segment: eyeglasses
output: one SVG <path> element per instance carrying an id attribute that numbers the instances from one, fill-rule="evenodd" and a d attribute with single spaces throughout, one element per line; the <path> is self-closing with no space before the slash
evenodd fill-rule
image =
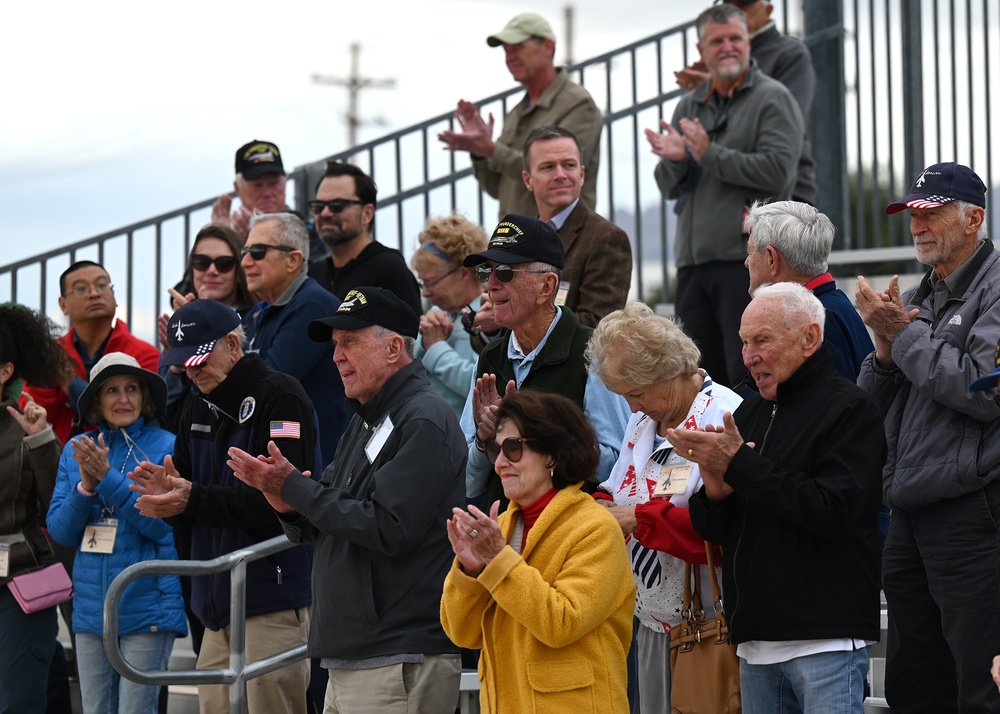
<path id="1" fill-rule="evenodd" d="M 204 272 L 208 270 L 210 266 L 214 264 L 218 272 L 223 274 L 231 272 L 235 267 L 237 263 L 236 259 L 231 256 L 220 256 L 215 258 L 202 254 L 192 254 L 190 258 L 190 264 L 192 269 Z"/>
<path id="2" fill-rule="evenodd" d="M 478 278 L 481 283 L 486 283 L 494 272 L 498 280 L 505 283 L 510 281 L 514 278 L 514 274 L 519 272 L 524 273 L 530 273 L 543 274 L 550 271 L 525 269 L 517 269 L 505 264 L 501 264 L 494 267 L 486 265 L 481 265 L 476 268 Z"/>
<path id="3" fill-rule="evenodd" d="M 241 249 L 241 255 L 245 256 L 249 254 L 253 261 L 260 261 L 265 259 L 268 249 L 278 250 L 282 252 L 292 252 L 297 249 L 288 246 L 264 244 L 261 243 L 250 246 L 246 246 Z"/>
<path id="4" fill-rule="evenodd" d="M 106 280 L 101 280 L 91 284 L 80 283 L 73 286 L 68 293 L 64 294 L 64 297 L 68 297 L 71 294 L 79 298 L 86 298 L 90 293 L 92 289 L 99 294 L 106 294 L 112 292 L 114 288 L 113 284 Z"/>
<path id="5" fill-rule="evenodd" d="M 364 205 L 363 201 L 348 199 L 335 199 L 327 201 L 315 200 L 308 202 L 308 206 L 311 213 L 318 216 L 323 212 L 324 208 L 328 208 L 333 214 L 341 214 L 349 205 Z"/>
<path id="6" fill-rule="evenodd" d="M 536 439 L 523 437 L 508 437 L 499 444 L 491 440 L 486 441 L 485 452 L 487 457 L 491 463 L 496 461 L 501 451 L 509 462 L 516 463 L 521 459 L 523 454 L 523 443 L 528 442 L 536 442 Z"/>
<path id="7" fill-rule="evenodd" d="M 459 271 L 461 267 L 457 267 L 438 278 L 430 281 L 425 281 L 417 280 L 418 284 L 421 289 L 431 289 L 438 284 L 451 275 Z"/>

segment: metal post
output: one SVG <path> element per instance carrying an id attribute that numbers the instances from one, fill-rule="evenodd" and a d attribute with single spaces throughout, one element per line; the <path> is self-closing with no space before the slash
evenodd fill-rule
<path id="1" fill-rule="evenodd" d="M 246 597 L 247 561 L 245 557 L 238 561 L 232 571 L 231 578 L 230 631 L 230 669 L 239 674 L 231 684 L 229 690 L 230 714 L 243 714 L 246 694 L 246 685 L 243 675 L 246 663 Z"/>
<path id="2" fill-rule="evenodd" d="M 902 66 L 902 83 L 904 163 L 903 187 L 908 186 L 925 166 L 924 149 L 924 128 L 922 53 L 922 31 L 921 2 L 907 3 L 905 10 L 900 13 L 901 26 Z"/>
<path id="3" fill-rule="evenodd" d="M 843 1 L 803 0 L 807 44 L 812 55 L 818 89 L 814 101 L 811 124 L 808 128 L 812 141 L 819 191 L 819 207 L 831 220 L 838 229 L 834 249 L 851 247 L 845 232 L 848 226 L 848 182 L 844 168 L 847 164 L 846 139 L 846 117 L 844 52 Z"/>

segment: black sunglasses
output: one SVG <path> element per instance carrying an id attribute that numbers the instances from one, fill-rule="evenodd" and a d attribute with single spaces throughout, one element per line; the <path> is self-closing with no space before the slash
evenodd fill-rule
<path id="1" fill-rule="evenodd" d="M 492 440 L 488 440 L 485 445 L 485 452 L 487 457 L 491 463 L 495 463 L 501 451 L 509 462 L 514 463 L 519 461 L 523 454 L 523 443 L 527 442 L 531 443 L 537 441 L 536 439 L 523 437 L 508 437 L 498 444 Z"/>
<path id="2" fill-rule="evenodd" d="M 231 256 L 221 256 L 213 258 L 203 254 L 192 254 L 190 258 L 190 267 L 199 271 L 207 271 L 210 266 L 214 264 L 218 272 L 223 274 L 231 272 L 235 267 L 237 263 L 236 259 Z"/>
<path id="3" fill-rule="evenodd" d="M 516 273 L 520 272 L 542 274 L 548 272 L 543 270 L 516 269 L 506 264 L 500 264 L 494 267 L 486 265 L 481 265 L 476 268 L 478 278 L 481 283 L 486 283 L 489 279 L 491 274 L 495 273 L 498 280 L 505 283 L 511 281 Z"/>
<path id="4" fill-rule="evenodd" d="M 314 200 L 308 202 L 308 206 L 311 213 L 318 216 L 323 212 L 324 208 L 328 208 L 334 214 L 341 214 L 349 205 L 364 205 L 362 201 L 349 199 L 335 199 L 328 201 Z"/>
<path id="5" fill-rule="evenodd" d="M 248 253 L 254 261 L 260 261 L 264 259 L 269 249 L 278 250 L 282 252 L 292 252 L 297 249 L 288 246 L 264 244 L 257 244 L 250 246 L 246 246 L 241 249 L 241 255 L 246 256 Z"/>

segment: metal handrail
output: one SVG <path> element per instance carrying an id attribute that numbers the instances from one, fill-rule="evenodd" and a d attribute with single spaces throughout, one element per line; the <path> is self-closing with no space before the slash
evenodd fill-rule
<path id="1" fill-rule="evenodd" d="M 245 686 L 247 681 L 306 658 L 306 643 L 274 654 L 251 663 L 246 664 L 246 564 L 299 545 L 280 535 L 253 545 L 206 561 L 184 560 L 151 560 L 135 564 L 122 571 L 111 583 L 104 604 L 104 625 L 103 636 L 106 655 L 114 668 L 129 680 L 149 685 L 190 684 L 225 684 L 230 686 L 229 700 L 231 714 L 242 714 L 246 695 Z M 140 577 L 151 575 L 210 575 L 231 570 L 230 631 L 230 664 L 229 668 L 162 671 L 149 671 L 137 669 L 124 658 L 119 645 L 118 616 L 121 597 L 128 585 Z"/>

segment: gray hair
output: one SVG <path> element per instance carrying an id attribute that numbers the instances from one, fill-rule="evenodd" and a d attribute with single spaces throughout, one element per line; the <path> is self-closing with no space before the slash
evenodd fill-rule
<path id="1" fill-rule="evenodd" d="M 402 338 L 404 342 L 404 352 L 413 360 L 416 340 L 414 337 L 401 334 L 381 325 L 373 325 L 375 337 L 380 340 L 391 336 L 398 336 Z"/>
<path id="2" fill-rule="evenodd" d="M 676 323 L 665 317 L 658 315 L 644 303 L 635 300 L 622 309 L 611 312 L 601 320 L 593 332 L 585 356 L 591 372 L 596 373 L 606 385 L 620 387 L 642 387 L 696 372 L 700 358 L 700 352 L 695 344 Z"/>
<path id="3" fill-rule="evenodd" d="M 279 245 L 287 246 L 302 252 L 303 258 L 301 269 L 305 273 L 309 265 L 310 252 L 310 240 L 308 230 L 302 220 L 293 213 L 273 213 L 259 215 L 252 218 L 250 222 L 250 229 L 266 223 L 274 222 L 278 224 L 276 239 Z"/>
<path id="4" fill-rule="evenodd" d="M 723 3 L 718 5 L 712 5 L 702 12 L 696 19 L 695 23 L 699 41 L 702 39 L 702 30 L 705 24 L 709 23 L 722 24 L 728 24 L 732 18 L 738 18 L 748 31 L 748 27 L 745 13 L 735 5 L 727 3 Z"/>
<path id="5" fill-rule="evenodd" d="M 969 210 L 974 207 L 979 207 L 970 202 L 960 200 L 956 200 L 955 203 L 957 211 L 957 215 L 960 221 L 964 221 Z M 988 238 L 988 221 L 984 217 L 976 236 L 978 242 L 985 242 Z"/>
<path id="6" fill-rule="evenodd" d="M 787 322 L 791 323 L 791 318 L 798 317 L 804 318 L 808 323 L 817 323 L 820 328 L 820 338 L 823 339 L 826 313 L 822 304 L 811 291 L 796 282 L 781 282 L 760 287 L 752 294 L 752 300 L 773 300 L 780 303 Z"/>
<path id="7" fill-rule="evenodd" d="M 796 274 L 810 278 L 828 272 L 828 259 L 836 231 L 829 218 L 811 205 L 794 201 L 782 201 L 771 203 L 755 201 L 744 222 L 744 232 L 748 234 L 756 228 L 753 238 L 757 254 L 763 254 L 769 244 L 777 250 Z"/>

